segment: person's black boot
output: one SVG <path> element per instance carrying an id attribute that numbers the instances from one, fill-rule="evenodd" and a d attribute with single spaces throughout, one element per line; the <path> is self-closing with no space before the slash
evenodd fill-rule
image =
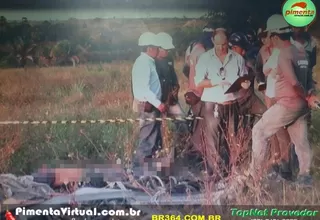
<path id="1" fill-rule="evenodd" d="M 292 181 L 294 180 L 294 176 L 289 162 L 282 160 L 281 161 L 279 165 L 279 169 L 278 171 L 282 178 L 286 179 L 287 180 Z"/>
<path id="2" fill-rule="evenodd" d="M 299 161 L 295 151 L 295 146 L 292 144 L 291 143 L 289 154 L 289 168 L 292 174 L 292 178 L 293 180 L 297 178 L 299 171 Z"/>
<path id="3" fill-rule="evenodd" d="M 308 174 L 303 174 L 305 175 L 300 175 L 298 176 L 296 181 L 294 182 L 296 186 L 305 187 L 313 187 L 313 178 L 312 176 Z"/>
<path id="4" fill-rule="evenodd" d="M 277 163 L 273 164 L 269 170 L 267 172 L 267 177 L 265 177 L 269 180 L 277 180 L 279 176 L 279 172 L 280 168 L 279 169 L 279 164 L 275 164 Z"/>

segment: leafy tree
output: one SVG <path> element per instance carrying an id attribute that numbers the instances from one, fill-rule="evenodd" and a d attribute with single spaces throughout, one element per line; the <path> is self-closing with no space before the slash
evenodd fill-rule
<path id="1" fill-rule="evenodd" d="M 34 55 L 37 45 L 30 42 L 27 42 L 22 39 L 22 37 L 17 37 L 8 44 L 6 46 L 2 47 L 2 51 L 7 53 L 6 59 L 12 59 L 16 61 L 16 65 L 19 67 L 25 67 L 25 66 L 28 62 L 33 63 L 34 63 Z"/>
<path id="2" fill-rule="evenodd" d="M 6 18 L 4 16 L 0 16 L 0 31 L 1 33 L 6 31 L 7 27 L 8 27 L 8 23 Z"/>
<path id="3" fill-rule="evenodd" d="M 64 65 L 70 62 L 72 63 L 75 68 L 75 66 L 78 62 L 79 64 L 79 59 L 76 55 L 75 47 L 73 46 L 71 42 L 67 40 L 65 40 L 58 42 L 52 49 L 50 55 L 50 57 L 54 57 L 55 60 L 57 65 Z"/>
<path id="4" fill-rule="evenodd" d="M 6 43 L 7 39 L 8 39 L 9 25 L 6 18 L 4 16 L 0 16 L 0 44 Z"/>

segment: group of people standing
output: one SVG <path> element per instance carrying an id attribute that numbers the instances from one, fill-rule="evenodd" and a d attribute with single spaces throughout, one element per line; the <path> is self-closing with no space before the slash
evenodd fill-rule
<path id="1" fill-rule="evenodd" d="M 186 58 L 183 72 L 188 79 L 189 85 L 188 91 L 184 95 L 186 103 L 190 106 L 189 114 L 203 118 L 205 120 L 194 120 L 190 125 L 177 120 L 175 124 L 179 134 L 191 133 L 191 143 L 194 148 L 202 156 L 210 174 L 215 177 L 220 170 L 225 177 L 231 172 L 231 149 L 244 147 L 239 145 L 239 133 L 242 128 L 246 138 L 242 144 L 252 153 L 248 172 L 254 178 L 259 178 L 267 173 L 266 169 L 270 168 L 266 161 L 272 160 L 271 167 L 281 167 L 281 177 L 289 177 L 297 183 L 311 185 L 312 181 L 310 171 L 312 152 L 308 138 L 308 131 L 310 123 L 310 109 L 318 107 L 320 103 L 315 93 L 315 83 L 312 77 L 312 71 L 316 63 L 316 45 L 314 39 L 302 28 L 291 27 L 284 19 L 282 15 L 275 14 L 269 18 L 265 29 L 256 34 L 252 31 L 231 33 L 230 37 L 228 31 L 223 27 L 216 28 L 209 25 L 204 28 L 200 40 L 192 42 L 186 52 Z M 142 119 L 166 116 L 180 117 L 185 115 L 179 103 L 178 95 L 180 87 L 174 67 L 174 59 L 169 56 L 169 51 L 174 49 L 172 37 L 166 33 L 155 34 L 147 31 L 139 37 L 139 45 L 142 49 L 141 55 L 135 61 L 132 71 L 132 87 L 134 99 L 133 105 L 134 109 Z M 145 168 L 144 164 L 153 157 L 155 151 L 162 147 L 161 120 L 141 120 L 140 124 L 139 143 L 133 161 L 133 173 L 135 177 L 142 176 Z M 290 149 L 296 153 L 299 171 L 293 179 L 293 171 L 289 165 L 290 155 Z M 267 157 L 269 151 L 271 158 Z"/>

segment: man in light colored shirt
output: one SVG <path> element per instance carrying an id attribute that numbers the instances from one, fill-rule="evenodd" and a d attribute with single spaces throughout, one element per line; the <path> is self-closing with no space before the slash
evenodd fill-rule
<path id="1" fill-rule="evenodd" d="M 278 48 L 280 51 L 278 58 L 276 78 L 275 93 L 276 103 L 265 112 L 263 116 L 253 128 L 252 159 L 250 170 L 251 175 L 255 178 L 260 178 L 265 169 L 264 164 L 268 143 L 268 139 L 286 125 L 291 139 L 295 146 L 300 166 L 297 182 L 304 185 L 312 185 L 312 178 L 310 175 L 310 169 L 312 157 L 312 152 L 308 138 L 308 132 L 306 116 L 308 113 L 308 104 L 314 108 L 313 98 L 307 94 L 306 85 L 302 85 L 299 81 L 298 77 L 306 77 L 308 69 L 308 60 L 306 54 L 298 49 L 290 43 L 291 30 L 288 23 L 284 19 L 281 14 L 272 16 L 268 19 L 267 26 L 267 30 L 271 33 L 270 37 L 274 48 Z M 308 84 L 309 82 L 304 83 Z"/>
<path id="2" fill-rule="evenodd" d="M 142 120 L 140 124 L 139 143 L 133 161 L 133 172 L 134 176 L 139 176 L 143 175 L 143 168 L 146 158 L 151 158 L 156 151 L 162 146 L 161 127 L 161 121 L 148 121 L 142 119 L 151 118 L 156 118 L 160 117 L 162 113 L 166 112 L 166 105 L 160 101 L 162 95 L 161 86 L 155 64 L 155 58 L 157 57 L 159 48 L 155 33 L 147 32 L 140 36 L 139 41 L 139 46 L 142 47 L 142 52 L 135 62 L 132 69 L 132 87 L 134 99 L 134 111 L 138 112 L 139 116 Z"/>
<path id="3" fill-rule="evenodd" d="M 199 114 L 201 102 L 200 104 L 200 96 L 201 98 L 203 92 L 203 88 L 197 87 L 195 83 L 194 78 L 196 73 L 196 69 L 195 68 L 200 57 L 203 54 L 207 51 L 212 49 L 214 44 L 210 44 L 205 41 L 209 41 L 208 40 L 212 41 L 211 39 L 214 34 L 218 32 L 223 32 L 227 31 L 223 28 L 218 28 L 214 31 L 211 27 L 210 32 L 209 31 L 205 33 L 205 37 L 198 42 L 195 42 L 189 55 L 189 60 L 188 60 L 190 68 L 190 71 L 188 77 L 188 92 L 186 93 L 193 93 L 197 98 L 198 96 L 198 102 L 194 102 L 193 100 L 189 100 L 187 95 L 186 98 L 186 102 L 191 105 L 194 114 L 197 115 Z"/>
<path id="4" fill-rule="evenodd" d="M 234 136 L 238 125 L 237 115 L 239 111 L 237 101 L 239 97 L 239 92 L 234 93 L 224 94 L 235 81 L 240 77 L 248 74 L 244 59 L 238 54 L 228 49 L 228 39 L 225 32 L 217 32 L 213 37 L 214 48 L 204 53 L 199 59 L 195 69 L 196 73 L 194 79 L 196 87 L 204 89 L 201 98 L 204 103 L 205 137 L 207 146 L 205 147 L 206 151 L 204 153 L 207 157 L 210 168 L 221 169 L 224 169 L 219 171 L 228 172 L 229 168 L 229 149 L 226 147 L 221 147 L 220 141 L 219 128 L 222 124 L 222 132 L 226 131 L 231 139 Z M 250 85 L 249 81 L 241 83 L 241 85 L 244 89 L 248 89 Z M 220 157 L 224 158 L 221 161 Z"/>
<path id="5" fill-rule="evenodd" d="M 203 104 L 201 101 L 201 96 L 204 88 L 197 88 L 194 82 L 195 71 L 195 67 L 197 63 L 200 56 L 208 50 L 213 48 L 213 44 L 211 39 L 214 32 L 213 25 L 209 24 L 203 28 L 203 32 L 200 38 L 192 42 L 188 48 L 186 52 L 185 61 L 185 66 L 189 67 L 184 69 L 184 73 L 188 78 L 188 89 L 184 96 L 187 103 L 190 107 L 188 114 L 188 116 L 198 117 L 202 117 Z M 201 128 L 204 121 L 195 119 L 193 121 L 189 121 L 188 127 L 191 134 L 190 143 L 190 147 L 188 150 L 188 158 L 198 164 L 202 164 L 201 151 L 200 147 L 202 140 L 202 132 Z"/>
<path id="6" fill-rule="evenodd" d="M 227 31 L 223 28 L 218 28 L 214 29 L 214 24 L 208 24 L 203 30 L 203 34 L 200 40 L 193 42 L 193 44 L 187 61 L 189 64 L 188 85 L 188 90 L 185 95 L 186 103 L 190 105 L 189 115 L 197 117 L 203 117 L 203 102 L 201 101 L 201 97 L 203 92 L 203 88 L 197 87 L 195 84 L 194 78 L 196 73 L 195 67 L 201 55 L 207 51 L 213 48 L 212 36 L 218 32 L 223 32 Z M 190 138 L 192 149 L 191 147 L 190 152 L 198 159 L 199 154 L 202 150 L 201 145 L 203 141 L 202 133 L 203 121 L 201 120 L 194 120 L 189 127 L 191 130 L 191 140 Z M 196 162 L 202 162 L 201 159 Z"/>
<path id="7" fill-rule="evenodd" d="M 269 108 L 276 103 L 275 96 L 275 85 L 276 81 L 275 77 L 277 70 L 276 71 L 278 53 L 276 52 L 273 53 L 273 48 L 272 43 L 270 39 L 270 32 L 263 30 L 260 34 L 261 40 L 263 45 L 260 49 L 256 64 L 256 70 L 263 73 L 266 77 L 266 87 L 262 90 L 264 90 L 264 98 L 267 108 Z M 283 177 L 287 178 L 291 178 L 292 173 L 289 167 L 289 147 L 291 143 L 290 137 L 286 129 L 280 128 L 278 132 L 270 138 L 270 164 L 276 173 L 280 173 Z M 271 173 L 274 174 L 274 172 Z"/>

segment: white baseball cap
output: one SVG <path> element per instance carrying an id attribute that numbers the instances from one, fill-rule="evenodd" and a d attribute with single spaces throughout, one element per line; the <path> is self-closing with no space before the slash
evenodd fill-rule
<path id="1" fill-rule="evenodd" d="M 155 34 L 151 32 L 145 32 L 139 37 L 138 44 L 140 46 L 152 46 L 159 47 L 159 44 L 157 43 L 156 34 Z"/>
<path id="2" fill-rule="evenodd" d="M 173 44 L 173 40 L 172 38 L 169 34 L 164 32 L 161 32 L 157 34 L 156 37 L 157 44 L 162 48 L 166 50 L 174 49 L 175 48 Z"/>

